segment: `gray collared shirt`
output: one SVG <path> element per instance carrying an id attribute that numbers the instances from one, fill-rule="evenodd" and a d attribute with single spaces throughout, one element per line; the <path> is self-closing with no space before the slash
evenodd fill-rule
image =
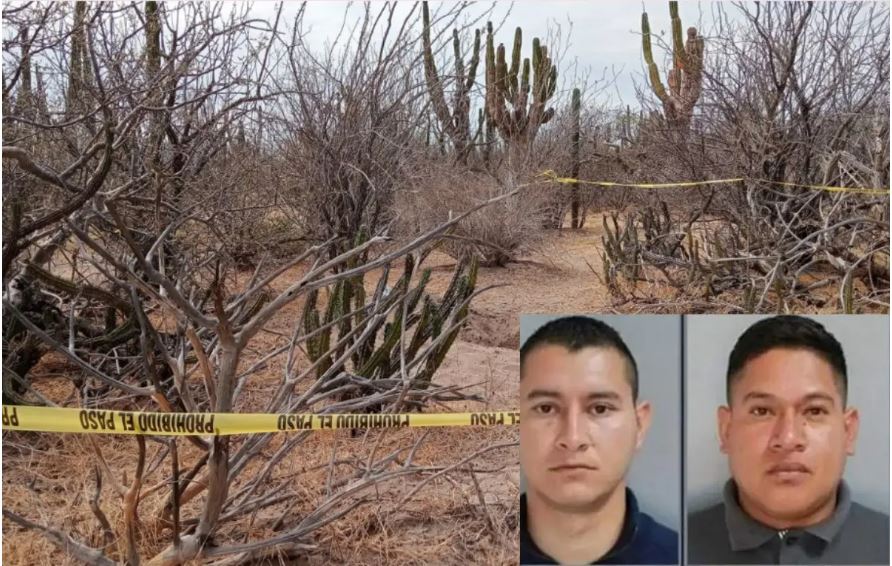
<path id="1" fill-rule="evenodd" d="M 812 526 L 779 531 L 755 521 L 742 510 L 737 500 L 737 489 L 732 479 L 725 484 L 722 503 L 690 515 L 688 523 L 688 564 L 821 564 L 826 565 L 847 564 L 889 564 L 889 517 L 852 501 L 849 486 L 842 480 L 838 492 L 836 509 L 827 520 Z"/>

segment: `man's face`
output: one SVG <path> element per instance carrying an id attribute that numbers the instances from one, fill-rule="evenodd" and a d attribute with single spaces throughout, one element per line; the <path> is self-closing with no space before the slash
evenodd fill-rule
<path id="1" fill-rule="evenodd" d="M 844 408 L 841 393 L 836 385 L 832 366 L 811 350 L 777 348 L 768 351 L 746 363 L 737 380 L 732 383 L 730 406 L 719 408 L 719 427 L 722 451 L 728 455 L 732 475 L 738 487 L 741 502 L 756 519 L 792 526 L 816 513 L 833 498 L 843 473 L 846 456 L 853 453 L 858 424 L 857 411 Z"/>
<path id="2" fill-rule="evenodd" d="M 612 493 L 624 479 L 633 454 L 642 443 L 650 418 L 649 404 L 643 403 L 635 408 L 629 376 L 630 367 L 625 357 L 613 348 L 586 348 L 573 353 L 560 345 L 544 345 L 533 349 L 525 359 L 520 387 L 521 437 L 521 465 L 527 479 L 529 490 L 554 506 L 570 509 L 584 509 L 599 503 Z"/>

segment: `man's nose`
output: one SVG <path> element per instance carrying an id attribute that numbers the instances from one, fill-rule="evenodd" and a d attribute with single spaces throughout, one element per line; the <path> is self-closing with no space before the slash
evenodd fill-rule
<path id="1" fill-rule="evenodd" d="M 805 449 L 807 443 L 805 431 L 805 419 L 797 415 L 795 411 L 789 411 L 779 415 L 775 423 L 771 441 L 771 445 L 772 449 L 782 451 L 801 451 Z"/>
<path id="2" fill-rule="evenodd" d="M 557 441 L 558 446 L 562 449 L 572 451 L 579 451 L 584 450 L 590 446 L 590 440 L 587 433 L 587 428 L 584 421 L 585 416 L 580 410 L 570 410 L 565 412 L 561 420 L 561 426 Z"/>

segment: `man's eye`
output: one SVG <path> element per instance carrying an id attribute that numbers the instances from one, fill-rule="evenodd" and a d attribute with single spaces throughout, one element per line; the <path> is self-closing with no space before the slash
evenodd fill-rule
<path id="1" fill-rule="evenodd" d="M 822 407 L 810 407 L 805 410 L 807 416 L 821 416 L 829 414 L 829 412 L 826 408 Z"/>
<path id="2" fill-rule="evenodd" d="M 594 413 L 598 415 L 603 415 L 614 410 L 613 406 L 606 404 L 597 404 L 592 406 L 590 410 Z"/>
<path id="3" fill-rule="evenodd" d="M 544 415 L 552 414 L 555 410 L 554 406 L 546 404 L 542 404 L 544 405 L 539 405 L 533 408 L 533 411 L 539 414 Z"/>
<path id="4" fill-rule="evenodd" d="M 770 414 L 770 410 L 766 407 L 755 406 L 750 409 L 750 414 L 759 417 L 767 416 Z"/>

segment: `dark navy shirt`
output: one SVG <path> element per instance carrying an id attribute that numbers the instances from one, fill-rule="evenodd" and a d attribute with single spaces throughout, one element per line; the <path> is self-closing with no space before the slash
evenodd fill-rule
<path id="1" fill-rule="evenodd" d="M 590 564 L 635 565 L 673 565 L 679 563 L 678 536 L 676 532 L 660 524 L 648 515 L 639 511 L 637 501 L 631 490 L 626 488 L 626 512 L 620 536 L 612 548 L 603 556 Z M 520 513 L 520 563 L 524 565 L 557 564 L 557 561 L 540 550 L 533 541 L 528 530 L 526 498 L 522 494 Z"/>

